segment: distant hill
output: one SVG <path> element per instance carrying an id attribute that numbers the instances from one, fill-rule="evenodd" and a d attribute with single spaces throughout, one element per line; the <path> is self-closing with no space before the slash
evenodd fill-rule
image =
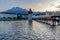
<path id="1" fill-rule="evenodd" d="M 3 12 L 11 13 L 22 14 L 28 14 L 28 10 L 18 7 L 14 7 L 10 9 L 9 9 Z"/>

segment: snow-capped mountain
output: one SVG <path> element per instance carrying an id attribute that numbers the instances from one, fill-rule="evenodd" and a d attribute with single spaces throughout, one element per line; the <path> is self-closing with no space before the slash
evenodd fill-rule
<path id="1" fill-rule="evenodd" d="M 13 8 L 6 11 L 5 12 L 11 13 L 22 14 L 27 14 L 28 10 L 18 7 L 13 7 Z"/>
<path id="2" fill-rule="evenodd" d="M 28 10 L 18 7 L 14 7 L 5 11 L 4 12 L 10 13 L 21 14 L 28 14 Z M 34 15 L 39 14 L 41 13 L 39 12 L 33 12 Z"/>

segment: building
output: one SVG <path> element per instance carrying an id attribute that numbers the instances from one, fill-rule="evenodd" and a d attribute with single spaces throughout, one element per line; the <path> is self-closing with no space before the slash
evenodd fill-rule
<path id="1" fill-rule="evenodd" d="M 27 19 L 28 18 L 28 14 L 17 14 L 17 19 Z"/>
<path id="2" fill-rule="evenodd" d="M 38 18 L 45 17 L 49 16 L 49 12 L 45 11 L 47 12 L 33 12 L 32 17 L 33 18 Z"/>
<path id="3" fill-rule="evenodd" d="M 0 20 L 5 19 L 17 19 L 17 15 L 13 13 L 10 13 L 0 12 Z"/>

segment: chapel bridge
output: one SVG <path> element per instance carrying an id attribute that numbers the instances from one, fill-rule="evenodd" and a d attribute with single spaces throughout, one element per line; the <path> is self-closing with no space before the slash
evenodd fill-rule
<path id="1" fill-rule="evenodd" d="M 33 18 L 33 20 L 37 20 L 48 21 L 52 21 L 54 26 L 55 26 L 57 21 L 58 25 L 60 20 L 60 15 L 55 15 L 51 16 L 43 17 L 37 18 Z"/>

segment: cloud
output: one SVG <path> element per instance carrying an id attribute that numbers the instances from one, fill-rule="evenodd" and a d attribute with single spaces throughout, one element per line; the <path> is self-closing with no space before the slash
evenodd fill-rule
<path id="1" fill-rule="evenodd" d="M 53 4 L 51 4 L 51 6 L 56 6 Z"/>
<path id="2" fill-rule="evenodd" d="M 37 3 L 37 6 L 43 6 L 45 4 L 39 3 Z"/>
<path id="3" fill-rule="evenodd" d="M 59 5 L 56 6 L 56 8 L 60 8 L 60 1 L 59 3 L 58 1 Z"/>
<path id="4" fill-rule="evenodd" d="M 60 2 L 57 2 L 55 7 L 58 8 L 60 8 Z"/>
<path id="5" fill-rule="evenodd" d="M 59 1 L 58 3 L 60 3 Z"/>
<path id="6" fill-rule="evenodd" d="M 57 6 L 56 7 L 56 8 L 60 8 L 60 5 L 59 5 Z"/>

